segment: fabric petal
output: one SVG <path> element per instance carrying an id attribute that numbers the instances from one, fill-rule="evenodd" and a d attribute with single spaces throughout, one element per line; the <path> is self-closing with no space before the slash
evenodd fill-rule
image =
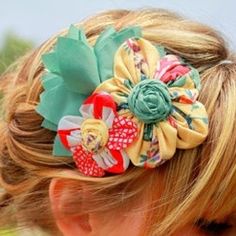
<path id="1" fill-rule="evenodd" d="M 161 158 L 160 154 L 161 155 L 159 151 L 159 142 L 157 128 L 154 124 L 150 125 L 146 125 L 143 123 L 139 122 L 138 125 L 138 134 L 139 134 L 136 140 L 128 146 L 125 150 L 127 153 L 132 163 L 136 166 L 148 168 L 153 168 L 163 163 L 165 161 Z"/>
<path id="2" fill-rule="evenodd" d="M 99 152 L 98 153 L 93 156 L 95 157 L 93 157 L 95 161 L 96 161 L 99 166 L 105 170 L 112 167 L 113 166 L 117 164 L 117 160 L 114 158 L 113 157 L 108 149 L 105 148 L 103 151 Z"/>
<path id="3" fill-rule="evenodd" d="M 115 116 L 116 110 L 114 113 L 114 110 L 110 108 L 106 107 L 104 107 L 103 110 L 102 115 L 102 119 L 106 124 L 108 128 L 111 128 L 112 127 Z"/>
<path id="4" fill-rule="evenodd" d="M 93 154 L 84 150 L 82 146 L 77 146 L 74 151 L 73 156 L 75 163 L 80 172 L 81 172 L 85 175 L 89 176 L 100 177 L 105 175 L 105 171 L 100 167 L 99 167 L 97 163 L 93 158 Z"/>
<path id="5" fill-rule="evenodd" d="M 162 123 L 161 121 L 155 129 L 157 130 L 155 130 L 159 144 L 159 148 L 160 158 L 162 160 L 167 160 L 173 157 L 174 154 L 176 150 L 177 138 L 177 130 L 167 121 L 163 121 Z"/>
<path id="6" fill-rule="evenodd" d="M 83 103 L 80 108 L 79 110 L 81 114 L 84 119 L 91 118 L 95 117 L 94 116 L 93 114 L 94 106 L 93 104 L 85 104 Z"/>
<path id="7" fill-rule="evenodd" d="M 85 44 L 87 44 L 88 43 L 86 37 L 86 36 L 83 30 L 82 29 L 78 29 L 76 26 L 72 25 L 71 25 L 68 31 L 67 38 L 68 38 L 81 41 L 82 42 Z"/>
<path id="8" fill-rule="evenodd" d="M 150 141 L 147 141 L 143 140 L 144 132 L 144 123 L 139 122 L 137 123 L 138 131 L 138 135 L 134 143 L 133 141 L 125 150 L 127 153 L 132 163 L 136 166 L 143 166 L 143 164 L 141 160 L 140 161 L 141 156 L 145 153 L 146 154 L 149 149 L 150 145 Z"/>
<path id="9" fill-rule="evenodd" d="M 58 124 L 58 130 L 69 130 L 78 129 L 83 121 L 85 119 L 79 116 L 64 116 L 60 121 Z"/>
<path id="10" fill-rule="evenodd" d="M 116 106 L 115 102 L 112 97 L 108 93 L 104 92 L 97 93 L 95 92 L 85 100 L 81 108 L 82 109 L 84 114 L 89 114 L 90 116 L 91 110 L 90 112 L 86 112 L 86 109 L 84 109 L 85 106 L 92 105 L 93 111 L 92 109 L 92 114 L 95 119 L 103 119 L 103 116 L 105 115 L 104 119 L 105 118 L 106 120 L 109 116 L 109 114 L 104 113 L 104 108 L 110 108 L 113 113 L 116 114 Z"/>
<path id="11" fill-rule="evenodd" d="M 176 142 L 177 148 L 185 149 L 192 148 L 193 148 L 202 143 L 203 141 L 206 137 L 208 133 L 208 118 L 207 113 L 204 106 L 200 102 L 196 102 L 192 104 L 186 104 L 175 102 L 173 102 L 173 107 L 174 107 L 173 111 L 171 115 L 175 120 L 177 128 L 178 133 L 177 144 Z"/>
<path id="12" fill-rule="evenodd" d="M 56 52 L 54 52 L 56 51 L 52 52 L 42 55 L 42 60 L 44 65 L 47 69 L 49 71 L 52 73 L 58 74 L 60 73 L 60 69 L 58 61 L 58 56 Z"/>
<path id="13" fill-rule="evenodd" d="M 83 118 L 78 116 L 64 116 L 60 121 L 58 125 L 58 134 L 62 143 L 67 149 L 71 149 L 71 148 L 80 144 L 81 138 L 80 126 L 83 121 Z"/>
<path id="14" fill-rule="evenodd" d="M 130 160 L 128 156 L 124 150 L 119 151 L 117 150 L 109 150 L 110 154 L 117 162 L 116 164 L 111 167 L 107 168 L 106 171 L 112 173 L 122 173 L 128 168 Z"/>
<path id="15" fill-rule="evenodd" d="M 178 87 L 178 88 L 180 87 L 184 89 L 197 89 L 199 91 L 201 89 L 200 80 L 200 76 L 198 70 L 190 66 L 189 68 L 190 68 L 189 72 L 183 75 L 176 78 L 176 80 L 171 81 L 168 83 L 168 87 L 171 88 Z"/>
<path id="16" fill-rule="evenodd" d="M 70 91 L 76 92 L 87 95 L 94 91 L 94 90 L 100 82 L 97 65 L 96 58 L 94 54 L 93 50 L 89 45 L 81 41 L 74 40 L 69 38 L 62 37 L 58 39 L 57 46 L 58 64 L 59 62 L 60 71 L 65 83 L 65 84 Z M 83 60 L 80 59 L 83 58 Z"/>
<path id="17" fill-rule="evenodd" d="M 86 96 L 76 93 L 71 92 L 66 89 L 64 84 L 58 81 L 58 85 L 48 90 L 43 92 L 40 96 L 40 102 L 36 109 L 38 113 L 51 123 L 55 125 L 51 128 L 57 127 L 58 124 L 60 119 L 64 116 L 69 115 L 67 114 L 74 115 L 80 115 L 79 108 Z"/>
<path id="18" fill-rule="evenodd" d="M 156 71 L 155 72 L 154 79 L 156 79 L 160 80 L 165 83 L 170 87 L 180 87 L 186 89 L 195 89 L 200 90 L 200 78 L 198 70 L 197 70 L 188 64 L 184 63 L 182 59 L 175 55 L 170 54 L 161 58 L 157 63 Z"/>
<path id="19" fill-rule="evenodd" d="M 180 58 L 175 55 L 169 54 L 170 55 L 165 55 L 162 59 L 157 61 L 157 65 L 154 77 L 154 79 L 158 79 L 166 83 L 168 83 L 170 78 L 169 79 L 166 77 L 169 73 L 167 72 L 171 71 L 171 69 L 175 68 L 182 64 Z M 190 69 L 186 67 L 182 67 L 183 74 L 186 74 Z M 175 77 L 177 77 L 176 74 L 175 72 Z"/>
<path id="20" fill-rule="evenodd" d="M 156 66 L 156 62 L 160 57 L 157 50 L 151 43 L 144 39 L 140 38 L 132 38 L 127 40 L 122 45 L 117 52 L 115 57 L 114 72 L 114 77 L 119 78 L 125 78 L 129 80 L 134 84 L 137 84 L 141 79 L 141 74 L 148 78 L 153 78 Z"/>
<path id="21" fill-rule="evenodd" d="M 138 130 L 137 129 L 137 125 L 131 120 L 127 118 L 120 116 L 119 116 L 114 119 L 114 120 L 112 128 L 109 131 L 109 140 L 107 144 L 107 147 L 112 150 L 120 150 L 125 148 L 130 144 L 133 142 L 137 135 Z"/>
<path id="22" fill-rule="evenodd" d="M 127 103 L 127 99 L 131 88 L 127 88 L 125 85 L 126 81 L 126 79 L 118 78 L 120 79 L 114 78 L 107 80 L 99 85 L 96 89 L 95 92 L 98 93 L 104 91 L 108 92 L 112 97 L 113 99 L 118 105 L 123 103 Z"/>
<path id="23" fill-rule="evenodd" d="M 199 91 L 196 89 L 189 89 L 174 87 L 170 87 L 172 88 L 168 88 L 171 98 L 171 100 L 177 102 L 185 104 L 192 104 L 196 102 L 197 100 L 198 94 L 199 96 Z"/>

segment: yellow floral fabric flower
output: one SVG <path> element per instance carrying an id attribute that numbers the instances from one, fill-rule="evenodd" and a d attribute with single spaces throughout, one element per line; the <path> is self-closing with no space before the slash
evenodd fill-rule
<path id="1" fill-rule="evenodd" d="M 126 148 L 126 152 L 134 165 L 149 168 L 153 168 L 172 158 L 177 148 L 182 149 L 187 149 L 196 147 L 204 141 L 208 132 L 208 120 L 205 108 L 197 99 L 200 89 L 200 77 L 198 71 L 194 68 L 186 63 L 179 57 L 166 52 L 164 48 L 159 46 L 154 45 L 145 39 L 136 37 L 128 39 L 123 43 L 115 54 L 114 63 L 114 77 L 103 82 L 96 88 L 95 92 L 106 92 L 111 95 L 118 106 L 118 114 L 128 118 L 137 124 L 139 134 L 135 141 Z"/>

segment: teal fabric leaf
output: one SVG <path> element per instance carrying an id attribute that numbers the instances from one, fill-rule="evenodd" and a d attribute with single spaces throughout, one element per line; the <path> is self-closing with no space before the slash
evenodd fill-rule
<path id="1" fill-rule="evenodd" d="M 108 38 L 116 32 L 115 28 L 111 26 L 108 26 L 98 37 L 94 46 L 94 48 L 100 49 L 99 48 L 99 47 L 103 47 L 104 41 L 105 43 L 107 38 Z M 96 52 L 96 49 L 95 50 Z"/>
<path id="2" fill-rule="evenodd" d="M 200 75 L 198 70 L 192 67 L 191 66 L 191 70 L 190 74 L 191 73 L 190 75 L 194 82 L 196 88 L 199 92 L 201 89 Z"/>
<path id="3" fill-rule="evenodd" d="M 93 92 L 100 82 L 97 66 L 97 62 L 92 48 L 83 42 L 79 42 L 75 40 L 62 37 L 58 39 L 57 47 L 57 51 L 58 59 L 61 75 L 64 79 L 65 83 L 69 90 L 82 94 L 87 95 Z"/>
<path id="4" fill-rule="evenodd" d="M 58 58 L 56 52 L 52 52 L 50 53 L 49 53 L 42 55 L 42 60 L 44 65 L 47 69 L 49 71 L 53 73 L 58 73 L 59 75 L 60 71 L 59 65 L 58 61 Z"/>
<path id="5" fill-rule="evenodd" d="M 46 90 L 52 89 L 59 84 L 63 83 L 63 79 L 59 75 L 52 73 L 49 72 L 49 73 L 44 74 L 41 79 L 42 80 L 42 84 L 45 91 Z"/>
<path id="6" fill-rule="evenodd" d="M 96 55 L 97 59 L 99 73 L 100 77 L 100 81 L 102 82 L 113 77 L 113 67 L 115 54 L 116 52 L 123 42 L 129 38 L 134 37 L 141 37 L 141 28 L 137 26 L 138 27 L 128 27 L 118 32 L 117 33 L 113 27 L 108 27 L 101 35 L 98 39 L 94 47 L 94 51 Z"/>
<path id="7" fill-rule="evenodd" d="M 159 45 L 156 45 L 156 48 L 158 52 L 159 53 L 161 58 L 165 56 L 166 56 L 166 52 L 164 47 Z"/>
<path id="8" fill-rule="evenodd" d="M 56 156 L 71 157 L 72 155 L 71 151 L 67 150 L 60 141 L 59 137 L 57 136 L 59 135 L 57 135 L 54 141 L 53 150 L 53 155 Z"/>
<path id="9" fill-rule="evenodd" d="M 53 123 L 45 119 L 44 119 L 41 125 L 41 126 L 45 128 L 53 131 L 57 131 L 57 125 L 56 125 Z"/>
<path id="10" fill-rule="evenodd" d="M 68 32 L 67 37 L 68 38 L 81 41 L 86 44 L 87 42 L 86 36 L 83 30 L 84 29 L 79 29 L 73 25 L 71 25 Z"/>
<path id="11" fill-rule="evenodd" d="M 71 91 L 67 89 L 64 83 L 61 83 L 52 89 L 43 92 L 40 96 L 40 103 L 37 107 L 37 112 L 42 115 L 45 119 L 56 125 L 57 125 L 59 121 L 63 116 L 68 115 L 80 115 L 79 110 L 80 106 L 87 96 L 77 93 Z"/>

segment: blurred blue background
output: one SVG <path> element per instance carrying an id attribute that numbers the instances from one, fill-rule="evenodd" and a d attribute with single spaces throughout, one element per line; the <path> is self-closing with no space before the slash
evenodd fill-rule
<path id="1" fill-rule="evenodd" d="M 92 0 L 88 1 L 76 0 L 42 0 L 38 1 L 26 0 L 0 0 L 1 11 L 0 18 L 0 43 L 2 43 L 4 36 L 8 31 L 13 32 L 22 37 L 33 40 L 37 44 L 42 42 L 61 29 L 67 27 L 72 23 L 78 22 L 78 21 L 99 11 L 102 11 L 107 9 L 122 8 L 132 9 L 150 6 L 174 10 L 186 16 L 213 26 L 222 32 L 229 40 L 231 45 L 236 49 L 236 1 L 232 0 L 199 0 L 195 1 L 183 0 L 171 0 L 167 1 L 163 0 L 114 0 Z"/>
<path id="2" fill-rule="evenodd" d="M 175 11 L 187 17 L 207 24 L 214 27 L 223 34 L 232 49 L 236 52 L 236 1 L 232 0 L 168 0 L 90 0 L 85 1 L 79 0 L 42 0 L 38 1 L 28 0 L 0 0 L 1 13 L 0 14 L 0 75 L 19 57 L 24 54 L 32 48 L 42 43 L 54 34 L 64 28 L 69 27 L 70 24 L 78 22 L 87 17 L 99 12 L 110 9 L 135 9 L 145 7 L 163 8 Z"/>

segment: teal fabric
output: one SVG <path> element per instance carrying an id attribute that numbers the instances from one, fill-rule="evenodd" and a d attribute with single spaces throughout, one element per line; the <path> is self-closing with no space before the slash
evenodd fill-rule
<path id="1" fill-rule="evenodd" d="M 161 58 L 165 56 L 166 55 L 166 51 L 164 47 L 159 45 L 156 45 L 156 50 L 157 48 L 158 54 L 159 54 Z"/>
<path id="2" fill-rule="evenodd" d="M 157 80 L 147 79 L 137 84 L 132 90 L 128 98 L 128 104 L 130 109 L 132 113 L 146 124 L 155 123 L 166 119 L 170 115 L 172 108 L 171 98 L 168 90 L 166 85 L 162 82 Z"/>
<path id="3" fill-rule="evenodd" d="M 102 82 L 113 77 L 113 65 L 115 54 L 118 49 L 123 42 L 127 39 L 133 37 L 141 37 L 141 31 L 140 27 L 129 27 L 122 30 L 118 32 L 116 32 L 114 28 L 110 27 L 108 27 L 104 33 L 100 35 L 94 47 L 94 51 L 96 55 L 97 59 L 98 66 L 100 78 L 101 82 Z"/>
<path id="4" fill-rule="evenodd" d="M 43 114 L 44 118 L 51 122 L 52 123 L 57 125 L 61 118 L 66 115 L 80 115 L 79 110 L 80 105 L 81 106 L 82 102 L 87 96 L 67 90 L 67 89 L 64 88 L 66 87 L 64 83 L 62 83 L 53 88 L 48 91 L 41 94 L 40 99 L 42 102 L 38 105 L 37 110 L 40 114 Z"/>
<path id="5" fill-rule="evenodd" d="M 69 157 L 71 156 L 71 152 L 69 150 L 65 149 L 65 148 L 62 143 L 61 143 L 58 135 L 57 135 L 54 141 L 53 150 L 53 155 L 56 156 L 60 156 Z"/>
<path id="6" fill-rule="evenodd" d="M 57 129 L 57 125 L 56 125 L 48 120 L 44 119 L 41 125 L 43 127 L 50 130 L 56 131 Z"/>
<path id="7" fill-rule="evenodd" d="M 96 58 L 91 47 L 87 45 L 82 42 L 78 42 L 72 39 L 64 38 L 59 38 L 57 44 L 57 50 L 58 60 L 61 76 L 63 77 L 66 87 L 67 85 L 68 90 L 82 94 L 87 95 L 93 92 L 100 82 L 97 65 Z"/>
<path id="8" fill-rule="evenodd" d="M 93 92 L 100 83 L 113 77 L 113 67 L 114 57 L 117 50 L 126 39 L 133 37 L 141 37 L 141 31 L 140 27 L 131 27 L 125 28 L 117 32 L 113 27 L 109 27 L 101 33 L 93 47 L 88 44 L 84 31 L 72 25 L 65 37 L 59 37 L 52 51 L 43 55 L 42 58 L 43 63 L 46 70 L 41 79 L 44 90 L 40 96 L 40 102 L 36 109 L 36 110 L 44 119 L 41 126 L 56 132 L 58 123 L 63 116 L 70 115 L 80 115 L 79 109 L 84 100 Z M 71 154 L 61 145 L 60 140 L 56 137 L 54 145 L 54 154 L 58 156 L 71 156 Z"/>
<path id="9" fill-rule="evenodd" d="M 46 69 L 52 73 L 60 74 L 60 70 L 58 60 L 57 54 L 54 52 L 46 54 L 45 53 L 42 57 L 42 60 Z"/>
<path id="10" fill-rule="evenodd" d="M 87 44 L 87 39 L 85 34 L 83 30 L 83 29 L 78 30 L 78 28 L 73 25 L 71 25 L 68 32 L 67 37 L 68 38 L 81 41 L 86 44 Z"/>

